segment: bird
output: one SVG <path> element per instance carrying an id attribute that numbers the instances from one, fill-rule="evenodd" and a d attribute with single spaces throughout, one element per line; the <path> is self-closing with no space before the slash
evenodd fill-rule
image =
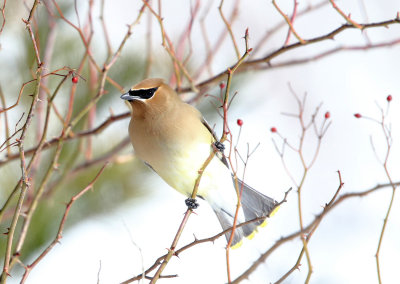
<path id="1" fill-rule="evenodd" d="M 194 209 L 199 205 L 196 200 L 190 198 L 194 188 L 195 182 L 199 175 L 199 171 L 216 146 L 219 150 L 205 169 L 201 178 L 196 196 L 207 201 L 215 213 L 223 230 L 229 229 L 233 226 L 238 200 L 238 196 L 235 187 L 235 179 L 223 154 L 223 144 L 218 141 L 214 132 L 197 109 L 189 104 L 184 102 L 172 88 L 161 79 L 157 78 L 148 78 L 135 85 L 127 92 L 121 95 L 121 99 L 125 100 L 130 104 L 131 118 L 129 125 L 129 135 L 136 156 L 152 169 L 156 173 L 170 186 L 187 197 L 186 204 L 189 208 Z M 237 218 L 237 224 L 260 217 L 266 217 L 262 219 L 236 228 L 231 244 L 231 248 L 239 247 L 242 243 L 243 237 L 252 238 L 257 231 L 258 226 L 264 226 L 266 223 L 265 218 L 272 216 L 279 204 L 273 199 L 257 191 L 237 178 L 237 182 L 241 190 L 241 203 Z M 225 235 L 228 242 L 232 233 L 228 231 Z"/>

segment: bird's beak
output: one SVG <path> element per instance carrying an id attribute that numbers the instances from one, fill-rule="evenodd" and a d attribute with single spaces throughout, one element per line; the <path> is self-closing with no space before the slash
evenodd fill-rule
<path id="1" fill-rule="evenodd" d="M 136 97 L 129 94 L 131 93 L 128 92 L 124 94 L 119 97 L 124 100 L 131 101 L 135 99 L 136 99 Z"/>

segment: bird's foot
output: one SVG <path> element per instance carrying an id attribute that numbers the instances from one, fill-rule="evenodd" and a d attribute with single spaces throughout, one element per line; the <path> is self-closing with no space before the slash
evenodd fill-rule
<path id="1" fill-rule="evenodd" d="M 196 201 L 196 199 L 191 198 L 187 198 L 185 201 L 185 203 L 188 208 L 194 210 L 192 209 L 197 209 L 199 205 Z"/>
<path id="2" fill-rule="evenodd" d="M 218 151 L 223 152 L 224 152 L 225 148 L 224 144 L 218 141 L 217 141 L 213 143 L 215 144 L 214 145 Z"/>

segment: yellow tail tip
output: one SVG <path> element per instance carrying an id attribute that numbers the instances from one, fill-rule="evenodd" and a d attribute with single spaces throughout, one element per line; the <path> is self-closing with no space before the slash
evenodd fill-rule
<path id="1" fill-rule="evenodd" d="M 255 230 L 249 235 L 245 237 L 250 240 L 253 239 L 257 232 L 259 227 L 266 227 L 267 223 L 268 225 L 267 218 L 273 217 L 278 210 L 279 208 L 279 206 L 276 206 L 271 212 L 268 217 L 266 217 L 262 224 L 261 224 L 255 228 Z M 243 242 L 243 238 L 242 240 L 235 244 L 230 247 L 232 249 L 236 249 L 242 246 Z"/>
<path id="2" fill-rule="evenodd" d="M 230 247 L 232 249 L 236 249 L 242 246 L 243 242 L 243 240 L 239 241 L 239 242 L 235 244 Z"/>
<path id="3" fill-rule="evenodd" d="M 273 217 L 278 210 L 279 210 L 280 206 L 276 206 L 269 215 L 269 217 Z"/>
<path id="4" fill-rule="evenodd" d="M 267 219 L 265 219 L 262 224 L 260 224 L 257 228 L 259 227 L 264 228 L 268 223 L 267 224 Z"/>
<path id="5" fill-rule="evenodd" d="M 257 228 L 249 235 L 245 237 L 250 240 L 254 238 L 254 237 L 258 231 Z"/>
<path id="6" fill-rule="evenodd" d="M 258 228 L 262 228 L 266 227 L 267 223 L 268 225 L 267 218 L 268 218 L 272 217 L 277 212 L 279 208 L 279 206 L 277 206 L 277 207 L 273 209 L 273 212 L 272 210 L 268 217 L 264 219 L 263 224 L 262 222 L 259 226 L 258 225 L 255 229 L 251 234 L 246 237 L 246 238 L 250 240 L 254 238 L 255 234 L 258 232 Z"/>

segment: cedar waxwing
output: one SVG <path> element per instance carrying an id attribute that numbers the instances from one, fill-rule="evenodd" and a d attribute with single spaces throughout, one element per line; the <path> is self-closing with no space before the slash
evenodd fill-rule
<path id="1" fill-rule="evenodd" d="M 188 197 L 186 204 L 195 208 L 197 204 L 190 199 L 199 170 L 203 165 L 212 150 L 213 145 L 217 140 L 211 129 L 207 124 L 198 110 L 181 100 L 175 91 L 168 86 L 162 79 L 146 79 L 133 87 L 120 97 L 131 104 L 132 115 L 129 127 L 129 132 L 136 156 L 150 167 L 173 188 Z M 238 198 L 234 185 L 232 174 L 224 156 L 220 153 L 211 160 L 206 168 L 200 181 L 197 196 L 207 201 L 211 206 L 224 230 L 232 227 Z M 269 217 L 277 206 L 276 201 L 260 193 L 240 181 L 239 186 L 243 186 L 240 209 L 237 224 L 262 216 Z M 239 246 L 243 237 L 252 237 L 256 231 L 258 226 L 263 224 L 266 220 L 260 220 L 235 229 L 234 236 L 231 246 Z M 228 241 L 231 233 L 227 233 L 226 237 Z"/>

